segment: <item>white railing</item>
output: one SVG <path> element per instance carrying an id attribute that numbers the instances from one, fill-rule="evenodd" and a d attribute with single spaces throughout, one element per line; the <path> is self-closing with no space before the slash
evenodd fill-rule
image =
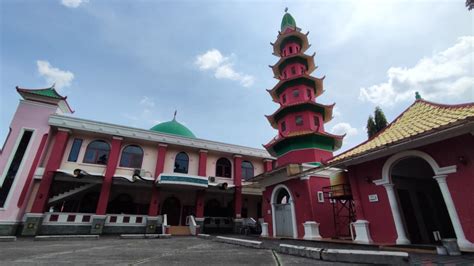
<path id="1" fill-rule="evenodd" d="M 146 215 L 139 215 L 119 214 L 107 214 L 106 220 L 105 223 L 106 226 L 145 226 L 146 224 Z"/>
<path id="2" fill-rule="evenodd" d="M 200 226 L 198 225 L 197 224 L 193 215 L 190 215 L 186 217 L 186 225 L 188 225 L 191 233 L 191 235 L 195 235 L 199 234 L 199 230 Z"/>
<path id="3" fill-rule="evenodd" d="M 91 225 L 92 223 L 92 216 L 95 214 L 87 213 L 75 213 L 55 212 L 48 212 L 47 214 L 46 212 L 43 221 L 43 225 Z"/>

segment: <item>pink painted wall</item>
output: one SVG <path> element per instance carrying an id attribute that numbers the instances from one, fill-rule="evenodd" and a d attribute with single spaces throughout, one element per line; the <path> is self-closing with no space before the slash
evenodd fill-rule
<path id="1" fill-rule="evenodd" d="M 286 105 L 297 102 L 306 101 L 313 99 L 314 99 L 314 89 L 308 86 L 304 85 L 298 85 L 296 86 L 292 86 L 287 88 L 280 94 L 279 99 L 279 103 L 283 105 Z M 296 98 L 293 94 L 293 90 L 294 91 L 297 90 L 300 92 Z M 307 89 L 311 90 L 310 97 L 308 97 Z M 284 98 L 286 98 L 285 102 Z"/>
<path id="2" fill-rule="evenodd" d="M 321 114 L 310 111 L 304 111 L 300 112 L 291 113 L 286 115 L 278 121 L 279 126 L 279 130 L 282 134 L 284 136 L 288 135 L 290 132 L 310 130 L 320 132 L 324 132 L 324 125 Z M 296 116 L 301 116 L 303 121 L 303 125 L 296 125 Z M 285 122 L 286 126 L 286 130 L 282 132 L 282 123 Z M 319 125 L 315 125 L 314 116 L 316 116 L 318 120 Z"/>
<path id="3" fill-rule="evenodd" d="M 428 153 L 437 162 L 440 167 L 444 167 L 453 165 L 457 165 L 457 172 L 449 175 L 446 179 L 464 231 L 467 239 L 474 243 L 474 203 L 474 193 L 471 191 L 474 186 L 474 139 L 472 135 L 467 134 L 421 147 L 416 149 Z M 397 236 L 389 203 L 386 192 L 383 186 L 377 186 L 371 182 L 367 182 L 367 176 L 376 179 L 381 178 L 383 166 L 388 157 L 383 158 L 349 167 L 349 171 L 353 173 L 356 181 L 359 187 L 360 195 L 360 201 L 365 217 L 358 217 L 358 219 L 364 218 L 370 222 L 370 229 L 373 240 L 379 243 L 395 243 Z M 368 197 L 371 194 L 377 194 L 380 202 L 369 202 Z M 466 165 L 458 161 L 460 156 L 464 157 L 467 163 Z"/>
<path id="4" fill-rule="evenodd" d="M 1 175 L 5 175 L 8 167 L 7 164 L 15 146 L 23 128 L 35 129 L 26 152 L 23 158 L 22 165 L 18 172 L 8 196 L 4 208 L 0 209 L 0 222 L 16 222 L 22 219 L 26 205 L 25 203 L 20 207 L 16 206 L 22 191 L 32 164 L 44 134 L 49 133 L 50 129 L 48 122 L 49 115 L 56 113 L 58 109 L 56 106 L 32 102 L 31 101 L 21 100 L 10 126 L 12 130 L 6 142 L 3 150 L 0 156 L 0 163 Z"/>

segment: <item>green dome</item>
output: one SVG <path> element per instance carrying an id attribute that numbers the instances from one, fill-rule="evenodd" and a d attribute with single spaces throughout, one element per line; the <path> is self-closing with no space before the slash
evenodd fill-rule
<path id="1" fill-rule="evenodd" d="M 196 138 L 196 136 L 186 127 L 174 119 L 172 121 L 164 122 L 156 125 L 149 130 L 154 131 L 162 133 L 175 135 L 190 138 Z"/>
<path id="2" fill-rule="evenodd" d="M 281 26 L 281 30 L 282 32 L 288 27 L 295 29 L 296 29 L 296 23 L 294 19 L 291 15 L 290 13 L 285 13 L 285 14 L 282 19 Z"/>

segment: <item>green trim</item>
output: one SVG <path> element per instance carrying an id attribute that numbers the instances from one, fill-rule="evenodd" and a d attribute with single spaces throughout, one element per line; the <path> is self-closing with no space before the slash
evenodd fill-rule
<path id="1" fill-rule="evenodd" d="M 285 13 L 285 14 L 282 19 L 281 26 L 281 31 L 283 31 L 288 27 L 295 29 L 296 29 L 296 24 L 295 20 L 291 15 L 290 13 Z"/>
<path id="2" fill-rule="evenodd" d="M 208 186 L 208 180 L 206 179 L 202 179 L 184 176 L 177 176 L 161 175 L 160 178 L 160 182 L 163 181 L 183 182 L 188 183 L 192 183 L 204 185 Z"/>
<path id="3" fill-rule="evenodd" d="M 322 163 L 320 162 L 308 162 L 310 163 L 306 163 L 317 167 L 318 166 L 322 166 Z"/>
<path id="4" fill-rule="evenodd" d="M 174 119 L 173 120 L 156 125 L 149 130 L 168 134 L 176 135 L 189 138 L 196 138 L 196 136 L 186 127 Z"/>
<path id="5" fill-rule="evenodd" d="M 286 153 L 294 150 L 307 149 L 314 148 L 329 151 L 333 151 L 335 144 L 335 139 L 328 136 L 318 135 L 313 134 L 311 135 L 301 136 L 288 138 L 283 140 L 275 145 L 273 149 L 278 157 Z"/>
<path id="6" fill-rule="evenodd" d="M 317 94 L 316 82 L 313 80 L 305 76 L 301 76 L 301 77 L 285 82 L 279 87 L 276 89 L 275 93 L 278 98 L 287 88 L 295 86 L 304 85 L 314 90 L 316 96 Z"/>
<path id="7" fill-rule="evenodd" d="M 306 103 L 301 103 L 301 104 L 289 106 L 284 108 L 280 111 L 274 115 L 274 121 L 278 121 L 286 115 L 292 113 L 300 112 L 305 111 L 313 111 L 313 112 L 321 114 L 323 118 L 325 118 L 325 111 L 324 107 L 316 104 Z M 322 119 L 325 120 L 327 120 L 326 119 Z"/>

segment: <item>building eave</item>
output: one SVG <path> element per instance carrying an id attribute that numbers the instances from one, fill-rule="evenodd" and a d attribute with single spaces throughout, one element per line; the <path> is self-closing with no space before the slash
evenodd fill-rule
<path id="1" fill-rule="evenodd" d="M 53 127 L 64 128 L 68 129 L 109 135 L 160 143 L 182 146 L 211 151 L 233 154 L 237 154 L 252 157 L 275 160 L 266 150 L 225 143 L 201 139 L 196 139 L 183 137 L 156 132 L 148 130 L 113 124 L 55 114 L 50 116 L 49 121 L 49 125 Z"/>

